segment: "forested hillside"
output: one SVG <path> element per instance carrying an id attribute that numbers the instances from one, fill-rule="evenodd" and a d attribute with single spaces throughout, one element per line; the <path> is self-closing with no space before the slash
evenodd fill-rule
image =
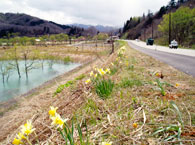
<path id="1" fill-rule="evenodd" d="M 82 34 L 84 30 L 80 28 L 76 27 L 70 27 L 72 26 L 58 24 L 53 22 L 40 19 L 39 18 L 30 16 L 31 15 L 16 13 L 18 14 L 10 13 L 0 13 L 0 38 L 2 37 L 7 38 L 12 37 L 12 34 L 22 36 L 37 36 L 49 34 L 54 34 L 65 33 L 71 35 L 78 35 L 78 36 L 82 35 L 81 32 Z"/>
<path id="2" fill-rule="evenodd" d="M 122 38 L 132 39 L 136 39 L 138 38 L 144 41 L 148 38 L 154 38 L 156 43 L 158 43 L 164 45 L 168 45 L 169 43 L 169 13 L 170 15 L 170 21 L 173 23 L 170 23 L 171 35 L 171 40 L 175 39 L 180 43 L 178 44 L 189 47 L 193 47 L 194 44 L 193 39 L 195 36 L 194 27 L 195 29 L 194 23 L 195 25 L 195 1 L 193 0 L 179 0 L 176 2 L 175 0 L 171 0 L 168 4 L 167 6 L 162 6 L 159 11 L 154 14 L 149 10 L 147 15 L 143 14 L 143 16 L 137 17 L 131 17 L 129 20 L 128 19 L 124 25 L 122 32 Z"/>

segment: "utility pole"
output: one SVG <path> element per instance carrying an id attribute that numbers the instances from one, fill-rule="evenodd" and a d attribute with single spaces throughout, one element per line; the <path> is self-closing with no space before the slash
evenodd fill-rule
<path id="1" fill-rule="evenodd" d="M 153 38 L 153 30 L 154 32 L 153 25 L 153 20 L 152 23 L 152 40 Z"/>
<path id="2" fill-rule="evenodd" d="M 69 36 L 69 44 L 72 44 L 71 40 L 71 36 Z"/>
<path id="3" fill-rule="evenodd" d="M 111 33 L 111 45 L 112 49 L 110 54 L 114 53 L 114 42 L 112 32 Z"/>
<path id="4" fill-rule="evenodd" d="M 169 45 L 171 42 L 171 11 L 169 14 Z"/>
<path id="5" fill-rule="evenodd" d="M 144 27 L 144 41 L 146 41 L 146 29 Z"/>

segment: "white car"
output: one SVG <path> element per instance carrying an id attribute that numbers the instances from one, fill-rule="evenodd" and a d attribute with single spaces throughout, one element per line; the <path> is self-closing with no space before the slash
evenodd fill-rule
<path id="1" fill-rule="evenodd" d="M 178 47 L 178 42 L 174 40 L 170 42 L 172 43 L 169 45 L 169 48 L 173 48 L 177 49 Z"/>

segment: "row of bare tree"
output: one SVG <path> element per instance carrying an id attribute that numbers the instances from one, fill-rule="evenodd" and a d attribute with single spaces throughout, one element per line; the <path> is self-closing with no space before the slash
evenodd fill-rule
<path id="1" fill-rule="evenodd" d="M 14 72 L 12 71 L 16 71 L 20 80 L 21 76 L 22 78 L 21 67 L 22 64 L 23 66 L 26 78 L 27 80 L 29 76 L 29 72 L 34 69 L 40 68 L 44 69 L 45 60 L 51 69 L 56 59 L 55 57 L 50 55 L 46 54 L 43 56 L 41 56 L 40 52 L 37 51 L 39 50 L 33 51 L 28 48 L 29 47 L 25 47 L 18 49 L 18 47 L 16 46 L 12 47 L 9 51 L 5 53 L 3 57 L 1 57 L 0 62 L 0 74 L 2 78 L 3 83 L 5 83 L 6 79 L 8 82 L 10 75 Z M 21 64 L 20 62 L 21 59 L 25 63 Z"/>

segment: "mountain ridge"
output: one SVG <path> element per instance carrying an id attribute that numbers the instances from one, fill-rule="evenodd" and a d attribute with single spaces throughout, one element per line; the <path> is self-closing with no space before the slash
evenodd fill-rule
<path id="1" fill-rule="evenodd" d="M 96 25 L 84 24 L 72 23 L 74 24 L 69 24 L 69 26 L 74 26 L 82 28 L 87 29 L 91 27 L 95 27 L 94 28 L 98 30 L 96 31 L 102 32 L 109 33 L 107 32 L 115 31 L 119 29 L 119 27 L 108 26 L 100 25 Z"/>
<path id="2" fill-rule="evenodd" d="M 71 30 L 76 28 L 70 27 L 72 26 L 58 24 L 54 22 L 41 19 L 37 17 L 32 16 L 22 13 L 0 13 L 0 37 L 6 37 L 11 33 L 18 33 L 19 36 L 36 36 L 49 34 L 53 34 L 64 33 L 68 34 L 72 32 Z"/>

